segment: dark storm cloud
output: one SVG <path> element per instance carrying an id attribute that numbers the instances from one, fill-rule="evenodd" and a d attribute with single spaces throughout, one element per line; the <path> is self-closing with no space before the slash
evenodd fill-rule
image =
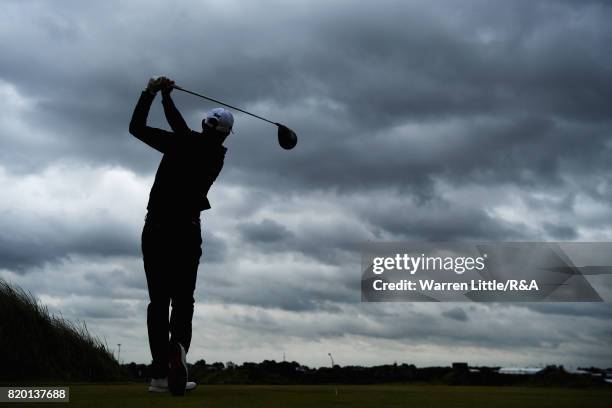
<path id="1" fill-rule="evenodd" d="M 501 236 L 511 240 L 520 240 L 526 238 L 524 225 L 507 223 L 493 218 L 480 208 L 469 208 L 441 199 L 436 199 L 417 205 L 410 205 L 408 201 L 404 203 L 399 202 L 382 204 L 383 211 L 374 211 L 368 207 L 360 209 L 360 214 L 372 224 L 385 231 L 407 240 L 428 240 L 433 241 L 456 240 L 494 240 Z"/>
<path id="2" fill-rule="evenodd" d="M 118 289 L 121 290 L 129 289 L 127 290 L 147 290 L 146 281 L 143 276 L 124 269 L 114 269 L 106 271 L 103 275 L 92 271 L 88 271 L 83 274 L 83 284 L 90 285 L 91 289 L 95 289 L 98 294 L 118 295 Z"/>
<path id="3" fill-rule="evenodd" d="M 587 317 L 599 319 L 608 319 L 612 318 L 612 309 L 606 304 L 584 304 L 577 308 L 575 304 L 537 304 L 526 306 L 530 309 L 539 313 L 551 315 L 557 315 L 581 317 Z"/>
<path id="4" fill-rule="evenodd" d="M 433 182 L 438 177 L 455 183 L 476 182 L 482 185 L 508 183 L 529 187 L 563 186 L 565 172 L 576 174 L 609 171 L 611 115 L 605 102 L 612 96 L 612 58 L 603 51 L 612 34 L 605 22 L 611 11 L 604 3 L 592 2 L 582 7 L 559 1 L 499 3 L 471 1 L 459 9 L 451 2 L 429 7 L 420 2 L 389 2 L 384 8 L 373 4 L 354 7 L 341 2 L 319 9 L 281 10 L 270 17 L 244 5 L 210 19 L 206 9 L 179 6 L 163 14 L 119 3 L 83 7 L 80 2 L 68 2 L 56 12 L 49 12 L 42 2 L 10 3 L 5 7 L 5 29 L 22 36 L 19 47 L 6 36 L 0 42 L 5 58 L 0 77 L 33 103 L 21 118 L 54 142 L 34 150 L 27 137 L 2 146 L 5 167 L 40 168 L 62 157 L 121 164 L 150 174 L 160 157 L 125 132 L 136 96 L 151 73 L 167 73 L 186 86 L 200 88 L 244 107 L 253 106 L 267 115 L 284 116 L 302 137 L 298 148 L 287 155 L 274 145 L 274 129 L 242 118 L 232 139 L 223 181 L 254 184 L 272 196 L 323 189 L 360 192 L 392 187 L 424 202 L 421 217 L 401 208 L 367 208 L 360 213 L 371 224 L 397 235 L 429 238 L 521 238 L 520 225 L 509 225 L 476 208 L 453 208 L 453 204 L 437 197 Z M 175 99 L 195 129 L 200 114 L 210 106 L 193 97 L 175 92 Z M 549 235 L 565 239 L 577 236 L 574 226 L 547 224 Z M 256 235 L 267 232 L 247 223 L 239 229 L 247 241 L 266 242 Z M 158 103 L 152 110 L 152 124 L 165 127 Z M 245 21 L 240 29 L 224 30 L 228 21 Z M 25 155 L 25 160 L 8 160 L 14 153 Z M 28 15 L 18 24 L 10 19 L 19 15 Z M 14 258 L 24 257 L 11 249 Z"/>
<path id="5" fill-rule="evenodd" d="M 447 318 L 459 321 L 463 321 L 464 322 L 469 320 L 468 316 L 462 308 L 452 308 L 454 309 L 447 310 L 443 312 L 442 311 L 442 316 L 447 317 Z"/>
<path id="6" fill-rule="evenodd" d="M 79 299 L 69 300 L 65 303 L 64 312 L 70 315 L 78 316 L 82 319 L 128 319 L 137 315 L 135 307 L 120 301 L 107 300 L 102 302 L 98 299 L 94 300 L 85 298 L 86 299 Z"/>
<path id="7" fill-rule="evenodd" d="M 578 122 L 596 121 L 609 123 L 611 117 L 605 103 L 612 95 L 611 57 L 603 52 L 612 32 L 602 22 L 610 9 L 594 4 L 580 8 L 557 2 L 514 2 L 503 5 L 472 1 L 462 8 L 424 7 L 419 3 L 390 2 L 386 7 L 331 5 L 323 13 L 315 8 L 299 17 L 288 11 L 267 18 L 260 14 L 239 30 L 223 30 L 223 43 L 212 39 L 231 17 L 199 21 L 199 12 L 191 14 L 179 8 L 163 20 L 182 25 L 179 32 L 169 26 L 129 25 L 135 18 L 128 16 L 126 23 L 111 19 L 107 31 L 92 19 L 96 11 L 72 3 L 73 11 L 30 17 L 33 32 L 25 36 L 39 52 L 29 53 L 3 42 L 9 57 L 0 75 L 30 95 L 46 95 L 32 121 L 59 130 L 64 144 L 55 154 L 122 162 L 140 170 L 151 170 L 142 146 L 130 142 L 125 129 L 133 103 L 150 72 L 165 71 L 190 87 L 199 87 L 242 106 L 258 103 L 272 111 L 294 106 L 308 115 L 289 119 L 303 137 L 299 149 L 284 157 L 261 140 L 272 140 L 272 128 L 255 127 L 255 135 L 245 129 L 236 147 L 231 166 L 243 169 L 268 185 L 276 177 L 266 167 L 289 170 L 293 189 L 319 187 L 361 188 L 383 182 L 404 184 L 426 191 L 428 178 L 437 174 L 473 177 L 475 173 L 489 173 L 492 182 L 507 179 L 523 182 L 517 169 L 531 169 L 538 179 L 555 177 L 557 160 L 581 161 L 600 151 L 607 132 L 590 135 L 591 142 L 576 153 L 575 146 L 581 144 L 584 134 L 562 136 L 564 128 L 556 128 L 552 118 Z M 428 142 L 399 135 L 394 140 L 386 136 L 395 126 L 414 121 L 442 121 L 455 117 L 465 119 L 433 142 L 456 141 L 458 162 L 452 153 L 443 151 L 428 157 L 429 166 L 414 158 Z M 185 113 L 193 118 L 207 108 L 197 98 L 180 96 Z M 484 115 L 498 119 L 497 124 L 486 130 L 471 121 Z M 487 147 L 487 157 L 469 161 L 470 153 Z M 377 160 L 366 158 L 375 143 Z M 234 10 L 238 19 L 253 10 Z M 111 54 L 109 42 L 119 46 Z M 533 156 L 544 147 L 546 155 Z M 71 15 L 83 14 L 82 20 Z"/>
<path id="8" fill-rule="evenodd" d="M 610 2 L 532 1 L 494 2 L 473 0 L 461 2 L 394 1 L 358 4 L 347 1 L 293 4 L 289 7 L 280 2 L 235 3 L 191 2 L 169 5 L 146 2 L 66 2 L 15 1 L 2 3 L 0 17 L 0 110 L 0 170 L 7 169 L 6 179 L 23 180 L 65 161 L 101 166 L 117 165 L 151 178 L 161 156 L 126 132 L 133 106 L 150 75 L 166 74 L 187 88 L 201 91 L 293 127 L 301 138 L 296 149 L 287 153 L 277 146 L 275 128 L 237 113 L 225 167 L 216 184 L 241 192 L 212 202 L 213 210 L 204 216 L 205 300 L 247 307 L 289 311 L 308 317 L 310 313 L 327 313 L 335 319 L 312 328 L 313 322 L 291 325 L 283 318 L 247 314 L 228 323 L 259 334 L 263 330 L 315 340 L 348 334 L 373 338 L 508 348 L 526 345 L 547 352 L 572 341 L 563 319 L 580 316 L 586 336 L 609 334 L 608 307 L 578 305 L 483 308 L 447 308 L 393 313 L 372 307 L 352 308 L 359 285 L 352 268 L 357 264 L 358 242 L 371 239 L 468 240 L 582 239 L 609 239 L 612 112 L 612 57 L 607 50 L 612 39 Z M 19 204 L 0 207 L 0 268 L 19 272 L 21 278 L 75 255 L 90 259 L 139 256 L 140 213 L 131 211 L 136 222 L 128 224 L 117 213 L 93 218 L 87 213 L 67 216 L 58 204 L 36 222 L 12 212 Z M 145 296 L 140 267 L 84 273 L 83 283 L 69 290 L 111 297 Z M 100 319 L 138 314 L 131 305 L 106 301 L 87 306 L 83 299 L 65 305 L 72 313 Z M 176 91 L 172 95 L 190 125 L 197 130 L 203 113 L 215 105 Z M 42 209 L 55 194 L 17 188 L 2 197 L 5 203 L 15 194 L 30 194 Z M 79 191 L 98 180 L 54 178 L 47 181 Z M 151 111 L 150 124 L 167 129 L 158 98 Z M 117 208 L 130 191 L 114 191 L 102 207 Z M 138 192 L 139 206 L 144 212 L 146 193 Z M 42 291 L 47 285 L 42 278 L 32 284 Z M 286 265 L 269 265 L 286 256 Z M 609 353 L 593 354 L 609 360 Z M 52 293 L 61 298 L 61 286 Z"/>
<path id="9" fill-rule="evenodd" d="M 243 5 L 215 18 L 207 17 L 206 9 L 179 7 L 162 14 L 119 3 L 83 7 L 81 2 L 69 2 L 57 12 L 49 12 L 42 2 L 11 3 L 5 7 L 7 28 L 22 35 L 19 47 L 5 35 L 0 45 L 6 57 L 0 76 L 34 103 L 21 119 L 40 132 L 50 132 L 53 142 L 35 150 L 26 137 L 2 148 L 5 166 L 41 168 L 63 156 L 122 165 L 150 174 L 160 156 L 126 133 L 132 106 L 150 73 L 167 73 L 186 86 L 200 88 L 244 107 L 253 106 L 267 115 L 284 116 L 302 137 L 298 148 L 287 155 L 275 146 L 274 129 L 242 117 L 232 138 L 222 181 L 252 184 L 272 195 L 298 194 L 321 189 L 362 192 L 391 187 L 424 203 L 416 210 L 383 204 L 358 211 L 370 224 L 402 237 L 438 238 L 515 239 L 523 237 L 520 225 L 508 225 L 478 208 L 455 208 L 452 202 L 437 197 L 433 184 L 436 177 L 460 184 L 468 182 L 494 185 L 509 183 L 537 189 L 564 185 L 563 174 L 603 173 L 609 171 L 611 116 L 605 101 L 612 97 L 612 58 L 603 51 L 612 34 L 605 22 L 611 11 L 604 3 L 592 2 L 581 7 L 565 1 L 494 3 L 473 0 L 457 10 L 452 2 L 438 6 L 401 2 L 356 7 L 340 2 L 322 9 L 278 10 L 272 18 Z M 195 129 L 200 114 L 210 106 L 193 97 L 175 92 L 175 99 Z M 256 244 L 266 243 L 258 234 L 280 234 L 248 223 L 239 228 L 244 238 Z M 576 237 L 575 226 L 546 224 L 549 235 L 563 239 Z M 166 128 L 158 103 L 152 109 L 152 124 Z M 229 20 L 246 21 L 239 29 L 224 30 Z M 12 154 L 26 152 L 24 160 L 9 160 Z M 9 19 L 18 15 L 28 15 L 19 25 Z M 318 250 L 293 240 L 308 253 Z M 333 260 L 334 254 L 318 254 L 319 259 Z M 18 251 L 9 250 L 14 258 L 24 258 Z M 292 234 L 282 237 L 290 243 Z M 103 24 L 98 17 L 107 13 Z"/>
<path id="10" fill-rule="evenodd" d="M 358 284 L 353 286 L 353 274 L 347 271 L 347 267 L 326 265 L 316 258 L 314 262 L 304 264 L 302 261 L 272 263 L 272 259 L 282 259 L 283 250 L 272 253 L 263 252 L 266 262 L 243 266 L 229 262 L 223 265 L 213 266 L 205 264 L 201 267 L 201 271 L 206 280 L 205 284 L 198 288 L 197 298 L 205 302 L 249 306 L 297 312 L 307 312 L 318 311 L 339 312 L 339 304 L 352 304 L 359 301 Z M 255 252 L 240 246 L 241 251 L 235 255 L 239 256 Z M 288 252 L 292 257 L 295 253 Z"/>
<path id="11" fill-rule="evenodd" d="M 549 223 L 545 223 L 543 226 L 547 233 L 554 238 L 560 241 L 568 241 L 575 240 L 578 236 L 576 228 L 570 225 L 562 225 Z"/>
<path id="12" fill-rule="evenodd" d="M 238 225 L 238 230 L 242 233 L 244 238 L 248 241 L 252 241 L 261 242 L 265 244 L 277 244 L 283 241 L 294 237 L 289 230 L 284 226 L 270 219 L 265 219 L 258 223 L 242 223 Z"/>
<path id="13" fill-rule="evenodd" d="M 341 265 L 347 261 L 347 251 L 353 256 L 358 249 L 358 244 L 366 238 L 358 223 L 348 223 L 344 221 L 312 222 L 305 222 L 297 227 L 297 231 L 292 231 L 280 223 L 270 219 L 265 218 L 258 222 L 238 223 L 237 229 L 245 243 L 259 251 L 270 254 L 289 253 L 300 253 L 324 264 Z"/>
<path id="14" fill-rule="evenodd" d="M 99 230 L 88 231 L 84 234 L 71 232 L 62 238 L 59 234 L 50 234 L 46 237 L 37 234 L 36 228 L 32 227 L 29 236 L 16 237 L 0 234 L 0 268 L 24 272 L 33 267 L 41 266 L 45 263 L 57 261 L 74 253 L 86 255 L 99 255 L 103 256 L 124 255 L 138 255 L 139 249 L 137 241 L 129 234 L 116 227 L 107 231 Z"/>
<path id="15" fill-rule="evenodd" d="M 371 311 L 378 306 L 373 306 L 364 314 L 364 308 L 356 309 L 352 306 L 343 307 L 344 314 L 358 314 L 357 318 L 343 319 L 336 314 L 328 315 L 323 314 L 316 317 L 316 324 L 312 321 L 298 318 L 290 319 L 281 326 L 271 311 L 265 311 L 247 316 L 232 316 L 231 325 L 254 330 L 258 327 L 292 336 L 314 338 L 346 337 L 352 335 L 400 341 L 406 344 L 424 341 L 429 345 L 440 345 L 446 347 L 458 347 L 466 345 L 507 351 L 534 348 L 542 353 L 552 351 L 568 344 L 574 344 L 579 338 L 582 342 L 587 334 L 564 329 L 562 325 L 564 318 L 560 316 L 551 317 L 547 320 L 538 318 L 528 311 L 521 311 L 511 306 L 498 311 L 493 315 L 486 312 L 486 307 L 481 306 L 471 307 L 466 316 L 476 315 L 479 319 L 465 318 L 454 308 L 416 308 L 404 307 L 396 309 L 396 313 L 378 313 Z M 589 333 L 595 337 L 584 343 L 597 349 L 601 356 L 605 356 L 604 347 L 609 342 L 608 325 L 600 320 L 590 320 L 587 324 Z M 505 320 L 513 313 L 516 320 L 515 326 L 507 324 Z"/>

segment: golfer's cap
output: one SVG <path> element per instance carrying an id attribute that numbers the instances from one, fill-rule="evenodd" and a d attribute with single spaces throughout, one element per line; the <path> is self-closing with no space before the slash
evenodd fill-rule
<path id="1" fill-rule="evenodd" d="M 211 128 L 215 129 L 222 133 L 230 133 L 232 129 L 234 121 L 233 115 L 229 110 L 222 108 L 216 108 L 209 112 L 208 112 L 204 121 L 204 124 Z"/>

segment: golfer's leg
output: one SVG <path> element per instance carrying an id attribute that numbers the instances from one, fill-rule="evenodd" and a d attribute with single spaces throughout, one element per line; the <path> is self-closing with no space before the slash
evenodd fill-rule
<path id="1" fill-rule="evenodd" d="M 147 323 L 149 342 L 152 358 L 152 378 L 166 378 L 168 369 L 169 327 L 168 316 L 170 297 L 167 275 L 168 271 L 165 253 L 163 246 L 164 241 L 163 232 L 156 229 L 149 225 L 145 225 L 143 232 L 142 245 L 145 273 L 146 273 L 150 302 L 147 309 Z"/>
<path id="2" fill-rule="evenodd" d="M 167 377 L 168 365 L 168 357 L 169 343 L 168 339 L 169 327 L 168 322 L 169 298 L 165 302 L 160 300 L 151 301 L 148 306 L 147 311 L 147 322 L 149 342 L 152 358 L 152 372 L 151 374 L 153 378 L 163 378 Z"/>
<path id="3" fill-rule="evenodd" d="M 170 329 L 172 341 L 176 341 L 182 344 L 186 352 L 189 349 L 192 335 L 192 321 L 194 309 L 194 293 L 196 285 L 198 265 L 202 253 L 201 248 L 201 236 L 200 227 L 194 225 L 188 229 L 180 241 L 181 247 L 177 249 L 177 261 L 172 296 L 172 309 L 170 323 Z"/>

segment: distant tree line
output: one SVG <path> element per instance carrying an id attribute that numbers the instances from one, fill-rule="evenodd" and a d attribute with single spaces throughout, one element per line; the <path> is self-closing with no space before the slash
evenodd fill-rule
<path id="1" fill-rule="evenodd" d="M 220 362 L 209 364 L 202 359 L 189 366 L 190 378 L 202 384 L 289 384 L 294 385 L 317 384 L 388 384 L 417 383 L 430 384 L 510 386 L 514 385 L 535 386 L 587 387 L 600 386 L 612 386 L 604 381 L 606 371 L 594 368 L 587 374 L 577 374 L 569 373 L 561 366 L 549 366 L 535 375 L 515 374 L 499 374 L 499 367 L 470 367 L 465 363 L 457 363 L 450 367 L 431 367 L 419 368 L 411 364 L 396 364 L 367 367 L 361 366 L 342 366 L 311 368 L 294 361 L 290 362 L 277 362 L 269 359 L 259 363 L 248 362 L 238 365 L 231 362 L 225 364 Z M 123 366 L 124 375 L 129 379 L 147 381 L 149 370 L 147 365 L 131 363 Z"/>

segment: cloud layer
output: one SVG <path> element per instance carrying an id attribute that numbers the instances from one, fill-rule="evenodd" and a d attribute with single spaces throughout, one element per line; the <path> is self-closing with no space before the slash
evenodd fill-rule
<path id="1" fill-rule="evenodd" d="M 0 277 L 22 285 L 66 317 L 84 320 L 111 345 L 121 342 L 123 359 L 148 362 L 145 328 L 146 288 L 140 257 L 140 235 L 148 193 L 160 156 L 127 133 L 131 111 L 149 76 L 164 73 L 188 89 L 203 92 L 291 126 L 300 136 L 297 148 L 287 153 L 277 146 L 274 127 L 237 113 L 235 133 L 227 142 L 226 165 L 209 196 L 213 208 L 203 215 L 204 254 L 198 281 L 193 358 L 242 361 L 286 356 L 310 364 L 326 364 L 329 351 L 342 363 L 416 362 L 421 365 L 445 364 L 459 358 L 475 364 L 525 364 L 612 365 L 610 310 L 609 305 L 445 305 L 411 304 L 373 305 L 359 303 L 359 243 L 368 240 L 533 240 L 610 241 L 612 237 L 611 133 L 612 59 L 610 55 L 612 7 L 606 1 L 471 1 L 457 2 L 393 1 L 358 5 L 350 1 L 285 3 L 281 2 L 190 1 L 171 6 L 162 3 L 109 1 L 104 3 L 19 1 L 4 2 L 0 16 L 0 110 Z M 215 106 L 176 91 L 173 97 L 190 125 L 197 130 L 203 113 Z M 149 115 L 151 125 L 167 128 L 158 100 Z"/>

